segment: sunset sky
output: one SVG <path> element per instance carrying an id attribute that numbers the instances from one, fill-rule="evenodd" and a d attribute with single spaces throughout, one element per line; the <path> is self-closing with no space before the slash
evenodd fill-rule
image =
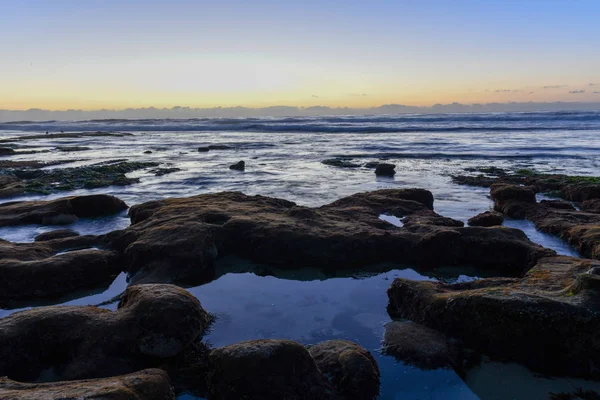
<path id="1" fill-rule="evenodd" d="M 274 105 L 367 107 L 390 103 L 417 105 L 457 102 L 465 103 L 553 101 L 600 102 L 600 1 L 523 0 L 519 1 L 283 1 L 57 1 L 0 0 L 0 109 L 80 109 L 190 106 L 195 107 L 236 106 L 261 107 Z"/>

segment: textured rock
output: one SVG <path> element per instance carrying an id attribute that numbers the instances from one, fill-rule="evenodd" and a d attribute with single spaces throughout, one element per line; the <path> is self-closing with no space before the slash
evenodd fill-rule
<path id="1" fill-rule="evenodd" d="M 490 192 L 491 197 L 494 202 L 494 209 L 508 216 L 516 218 L 524 218 L 530 205 L 536 205 L 536 199 L 535 192 L 529 187 L 506 184 L 499 183 L 491 185 Z"/>
<path id="2" fill-rule="evenodd" d="M 197 299 L 181 288 L 171 285 L 137 285 L 128 287 L 121 299 L 118 310 L 114 312 L 95 307 L 73 306 L 57 306 L 41 307 L 15 313 L 0 320 L 0 375 L 16 380 L 29 381 L 36 379 L 42 371 L 50 369 L 59 381 L 103 377 L 128 373 L 155 365 L 179 354 L 204 332 L 212 318 L 203 310 Z"/>
<path id="3" fill-rule="evenodd" d="M 388 310 L 392 316 L 407 318 L 463 340 L 467 346 L 480 350 L 493 357 L 520 362 L 532 369 L 546 373 L 599 378 L 600 372 L 597 367 L 600 356 L 600 332 L 597 328 L 600 321 L 600 276 L 593 273 L 600 265 L 597 261 L 565 257 L 542 258 L 523 278 L 492 278 L 450 285 L 433 282 L 419 282 L 396 278 L 388 292 L 390 302 Z"/>
<path id="4" fill-rule="evenodd" d="M 484 212 L 479 214 L 473 217 L 468 220 L 468 226 L 479 226 L 483 227 L 500 226 L 505 221 L 501 213 L 489 211 Z"/>
<path id="5" fill-rule="evenodd" d="M 7 226 L 27 224 L 50 224 L 71 223 L 79 218 L 83 218 L 103 216 L 117 213 L 124 210 L 128 207 L 124 202 L 111 195 L 98 195 L 76 196 L 47 201 L 23 201 L 9 202 L 0 204 L 0 226 Z"/>
<path id="6" fill-rule="evenodd" d="M 164 371 L 157 369 L 148 369 L 126 375 L 106 378 L 48 383 L 23 383 L 11 380 L 5 377 L 0 378 L 0 398 L 7 400 L 64 400 L 68 399 L 87 400 L 97 399 L 132 400 L 175 400 L 175 396 L 169 381 L 169 377 Z"/>
<path id="7" fill-rule="evenodd" d="M 309 348 L 309 352 L 315 361 L 320 371 L 329 381 L 334 388 L 339 397 L 350 400 L 355 399 L 369 400 L 374 399 L 379 395 L 380 379 L 380 372 L 376 361 L 368 351 L 355 343 L 344 340 L 330 340 L 316 345 Z"/>
<path id="8" fill-rule="evenodd" d="M 79 233 L 73 230 L 69 229 L 58 229 L 42 233 L 36 236 L 34 240 L 37 242 L 58 239 L 62 239 L 68 237 L 72 237 L 79 236 Z"/>
<path id="9" fill-rule="evenodd" d="M 232 254 L 267 264 L 291 267 L 311 265 L 333 270 L 387 261 L 418 264 L 427 267 L 442 265 L 475 265 L 519 272 L 533 265 L 538 258 L 554 253 L 530 242 L 521 231 L 507 228 L 489 229 L 461 227 L 461 222 L 442 217 L 430 211 L 433 206 L 433 198 L 430 192 L 419 189 L 389 189 L 353 195 L 318 208 L 300 207 L 289 201 L 261 196 L 248 196 L 241 193 L 227 192 L 200 195 L 188 198 L 154 201 L 132 207 L 130 211 L 132 224 L 129 228 L 103 236 L 103 244 L 124 254 L 126 270 L 142 282 L 160 282 L 211 278 L 213 260 L 220 255 Z M 381 214 L 403 217 L 415 214 L 402 229 L 379 219 Z"/>
<path id="10" fill-rule="evenodd" d="M 392 321 L 385 325 L 385 333 L 383 343 L 383 353 L 391 355 L 404 362 L 422 369 L 456 368 L 460 368 L 462 364 L 462 349 L 456 340 L 450 339 L 438 331 L 410 321 Z"/>
<path id="11" fill-rule="evenodd" d="M 253 340 L 219 348 L 212 351 L 209 357 L 212 368 L 207 380 L 211 400 L 236 400 L 240 399 L 265 400 L 309 400 L 334 399 L 333 389 L 321 374 L 314 360 L 303 346 L 295 342 L 287 340 Z"/>

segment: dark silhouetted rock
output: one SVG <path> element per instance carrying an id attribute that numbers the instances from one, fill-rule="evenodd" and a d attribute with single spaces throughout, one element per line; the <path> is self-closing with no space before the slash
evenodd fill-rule
<path id="1" fill-rule="evenodd" d="M 473 217 L 468 220 L 468 226 L 474 226 L 489 227 L 502 225 L 504 219 L 501 213 L 490 211 L 486 211 Z"/>
<path id="2" fill-rule="evenodd" d="M 61 239 L 69 237 L 79 236 L 79 233 L 73 230 L 69 229 L 58 229 L 42 233 L 36 236 L 34 240 L 37 242 L 52 240 L 57 239 Z"/>
<path id="3" fill-rule="evenodd" d="M 581 209 L 587 212 L 594 213 L 600 213 L 600 199 L 594 199 L 590 200 L 587 200 L 581 203 Z"/>
<path id="4" fill-rule="evenodd" d="M 462 364 L 462 350 L 457 341 L 448 338 L 440 332 L 422 325 L 409 321 L 393 321 L 385 325 L 385 334 L 383 342 L 383 352 L 396 358 L 406 363 L 422 369 L 431 369 L 448 368 L 453 369 L 460 368 Z"/>
<path id="5" fill-rule="evenodd" d="M 213 150 L 230 150 L 234 149 L 233 147 L 225 145 L 208 145 L 210 146 L 199 147 L 198 150 L 200 152 L 207 152 Z"/>
<path id="6" fill-rule="evenodd" d="M 417 226 L 422 225 L 439 226 L 454 227 L 463 227 L 464 223 L 461 221 L 455 220 L 451 218 L 441 216 L 438 214 L 430 210 L 422 210 L 411 214 L 403 219 L 403 226 L 408 228 Z"/>
<path id="7" fill-rule="evenodd" d="M 212 351 L 209 357 L 212 368 L 207 380 L 211 400 L 259 399 L 264 400 L 334 400 L 333 389 L 321 374 L 314 360 L 306 349 L 301 345 L 295 342 L 287 340 L 252 340 L 218 348 Z"/>
<path id="8" fill-rule="evenodd" d="M 18 312 L 0 320 L 0 376 L 7 376 L 12 379 L 26 381 L 36 379 L 43 370 L 51 369 L 57 380 L 85 379 L 118 375 L 133 372 L 163 362 L 179 354 L 206 330 L 211 320 L 196 298 L 183 289 L 172 285 L 135 285 L 127 288 L 116 312 L 89 306 L 58 306 L 40 307 Z"/>
<path id="9" fill-rule="evenodd" d="M 150 154 L 154 153 L 150 150 L 147 150 L 142 153 L 146 154 Z"/>
<path id="10" fill-rule="evenodd" d="M 379 176 L 392 176 L 396 173 L 394 164 L 384 163 L 378 163 L 376 167 L 375 168 L 375 174 Z"/>
<path id="11" fill-rule="evenodd" d="M 380 372 L 376 361 L 368 351 L 355 343 L 344 340 L 330 340 L 316 345 L 309 348 L 309 352 L 315 361 L 320 371 L 329 381 L 339 396 L 344 399 L 359 399 L 368 400 L 375 399 L 379 395 L 380 379 Z"/>
<path id="12" fill-rule="evenodd" d="M 74 222 L 79 218 L 97 217 L 114 214 L 123 211 L 129 207 L 121 200 L 113 196 L 98 194 L 99 195 L 76 196 L 47 201 L 17 201 L 0 204 L 0 226 L 6 226 L 28 224 L 66 224 Z"/>
<path id="13" fill-rule="evenodd" d="M 175 395 L 171 386 L 167 373 L 159 369 L 146 369 L 130 374 L 105 378 L 47 383 L 23 383 L 11 380 L 5 377 L 0 378 L 0 398 L 7 400 L 64 400 L 68 399 L 87 400 L 111 399 L 118 400 L 175 400 Z"/>
<path id="14" fill-rule="evenodd" d="M 600 354 L 600 332 L 597 328 L 600 321 L 598 306 L 600 299 L 600 276 L 589 272 L 600 266 L 598 261 L 566 257 L 552 257 L 542 259 L 522 278 L 490 278 L 464 283 L 450 284 L 411 281 L 406 279 L 396 279 L 388 291 L 389 301 L 388 310 L 392 316 L 407 318 L 463 340 L 466 346 L 479 350 L 495 358 L 520 362 L 534 370 L 550 374 L 599 378 L 600 372 L 596 367 Z"/>
<path id="15" fill-rule="evenodd" d="M 13 155 L 15 152 L 15 150 L 11 148 L 5 147 L 0 147 L 0 156 L 9 155 Z"/>
<path id="16" fill-rule="evenodd" d="M 245 169 L 245 163 L 244 161 L 240 161 L 230 166 L 229 168 L 232 170 L 244 171 Z"/>
<path id="17" fill-rule="evenodd" d="M 490 192 L 491 197 L 494 202 L 494 209 L 508 216 L 516 218 L 524 218 L 531 205 L 536 205 L 536 197 L 535 193 L 531 188 L 522 186 L 499 183 L 491 185 Z"/>

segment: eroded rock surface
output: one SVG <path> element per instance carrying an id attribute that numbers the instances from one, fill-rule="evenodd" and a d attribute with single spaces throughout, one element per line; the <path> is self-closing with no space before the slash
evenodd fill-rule
<path id="1" fill-rule="evenodd" d="M 317 208 L 301 207 L 290 201 L 260 196 L 249 196 L 236 192 L 227 192 L 199 195 L 195 197 L 154 201 L 132 207 L 130 213 L 132 224 L 129 228 L 106 235 L 102 240 L 105 245 L 124 254 L 127 271 L 143 282 L 162 282 L 210 273 L 213 260 L 220 255 L 233 254 L 266 264 L 296 267 L 310 265 L 334 270 L 386 261 L 417 264 L 426 267 L 441 265 L 476 265 L 485 268 L 499 268 L 509 273 L 519 273 L 531 267 L 537 259 L 554 253 L 530 242 L 521 231 L 508 228 L 488 228 L 462 227 L 462 222 L 442 217 L 432 212 L 433 198 L 430 192 L 420 189 L 388 189 L 356 194 Z M 380 219 L 381 213 L 399 217 L 412 216 L 405 220 L 405 228 L 399 228 Z"/>
<path id="2" fill-rule="evenodd" d="M 480 226 L 485 227 L 500 226 L 504 222 L 504 218 L 501 213 L 490 211 L 486 211 L 473 217 L 468 220 L 468 226 Z"/>
<path id="3" fill-rule="evenodd" d="M 422 369 L 431 369 L 448 368 L 453 369 L 460 368 L 462 364 L 462 351 L 461 347 L 457 341 L 447 337 L 440 332 L 425 326 L 409 321 L 393 321 L 386 324 L 382 350 L 386 354 L 391 355 L 404 362 Z"/>
<path id="4" fill-rule="evenodd" d="M 175 396 L 167 374 L 159 369 L 146 369 L 131 374 L 106 378 L 72 381 L 67 381 L 47 383 L 22 383 L 4 377 L 0 378 L 0 398 L 6 400 L 64 400 L 68 399 L 87 400 L 98 399 L 131 400 L 174 400 Z"/>
<path id="5" fill-rule="evenodd" d="M 390 303 L 388 309 L 391 315 L 409 319 L 463 340 L 467 346 L 480 350 L 494 357 L 520 362 L 535 370 L 552 374 L 563 374 L 599 378 L 598 361 L 600 357 L 600 332 L 597 328 L 600 323 L 600 276 L 594 273 L 600 266 L 598 261 L 566 257 L 550 257 L 541 259 L 523 278 L 492 278 L 451 285 L 433 282 L 419 282 L 396 278 L 388 292 Z"/>
<path id="6" fill-rule="evenodd" d="M 379 395 L 380 379 L 380 372 L 377 363 L 368 350 L 352 342 L 344 340 L 329 340 L 310 347 L 309 352 L 315 361 L 320 371 L 328 380 L 340 398 L 351 400 L 356 399 L 369 400 L 374 399 Z"/>
<path id="7" fill-rule="evenodd" d="M 117 311 L 113 312 L 105 309 L 81 306 L 59 306 L 41 307 L 15 313 L 0 320 L 0 375 L 21 381 L 33 381 L 45 370 L 51 370 L 57 380 L 67 380 L 103 377 L 129 373 L 161 363 L 179 354 L 206 330 L 212 319 L 196 298 L 183 289 L 172 285 L 135 285 L 129 287 L 122 296 Z"/>
<path id="8" fill-rule="evenodd" d="M 118 213 L 128 208 L 127 204 L 116 197 L 108 195 L 99 194 L 97 195 L 75 196 L 46 201 L 21 201 L 9 202 L 0 204 L 0 226 L 7 226 L 27 224 L 36 224 L 49 225 L 74 222 L 79 218 L 84 218 L 104 216 Z"/>
<path id="9" fill-rule="evenodd" d="M 335 399 L 333 389 L 321 373 L 314 360 L 306 349 L 298 343 L 287 340 L 271 340 L 265 339 L 248 341 L 226 346 L 213 350 L 209 357 L 212 368 L 207 381 L 211 400 L 236 400 L 241 399 L 282 400 L 331 400 Z"/>

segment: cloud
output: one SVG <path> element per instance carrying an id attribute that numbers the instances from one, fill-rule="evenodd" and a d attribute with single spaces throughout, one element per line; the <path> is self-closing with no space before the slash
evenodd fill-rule
<path id="1" fill-rule="evenodd" d="M 595 86 L 598 84 L 593 83 L 589 83 L 588 86 L 593 87 L 591 86 Z"/>
<path id="2" fill-rule="evenodd" d="M 497 93 L 513 93 L 520 92 L 520 90 L 503 89 L 497 89 L 493 91 Z"/>
<path id="3" fill-rule="evenodd" d="M 570 94 L 581 94 L 587 92 L 584 90 L 572 90 L 574 91 L 569 91 Z"/>
<path id="4" fill-rule="evenodd" d="M 567 85 L 546 85 L 548 86 L 543 86 L 543 89 L 556 89 L 565 88 L 569 86 Z"/>
<path id="5" fill-rule="evenodd" d="M 321 96 L 315 95 L 313 93 L 312 97 L 314 98 L 318 98 Z"/>
<path id="6" fill-rule="evenodd" d="M 368 95 L 364 93 L 361 94 L 359 93 L 349 93 L 346 95 L 354 97 L 360 97 L 362 96 L 363 97 Z"/>

